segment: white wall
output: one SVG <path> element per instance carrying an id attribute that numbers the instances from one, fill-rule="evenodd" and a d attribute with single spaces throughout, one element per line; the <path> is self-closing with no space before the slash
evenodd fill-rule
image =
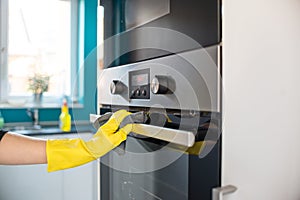
<path id="1" fill-rule="evenodd" d="M 224 144 L 223 157 L 223 185 L 232 184 L 238 186 L 238 191 L 225 199 L 234 200 L 265 200 L 300 199 L 300 91 L 300 0 L 224 0 L 223 42 L 224 52 L 223 74 L 224 88 L 224 121 L 223 140 Z"/>

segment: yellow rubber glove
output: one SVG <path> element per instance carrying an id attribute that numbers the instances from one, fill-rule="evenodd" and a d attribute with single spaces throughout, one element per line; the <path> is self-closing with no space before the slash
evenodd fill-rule
<path id="1" fill-rule="evenodd" d="M 96 134 L 88 141 L 83 140 L 78 138 L 74 139 L 66 139 L 48 140 L 47 143 L 46 149 L 48 165 L 48 172 L 70 168 L 78 166 L 94 160 L 102 156 L 112 150 L 127 138 L 127 134 L 130 133 L 132 126 L 130 123 L 119 130 L 119 126 L 122 121 L 127 115 L 132 114 L 124 110 L 119 110 L 113 114 L 107 122 L 98 129 Z"/>

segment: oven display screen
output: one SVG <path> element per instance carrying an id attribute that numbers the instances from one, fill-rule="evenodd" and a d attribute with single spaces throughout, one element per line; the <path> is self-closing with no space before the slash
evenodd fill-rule
<path id="1" fill-rule="evenodd" d="M 131 78 L 131 82 L 132 86 L 140 86 L 147 85 L 149 81 L 148 78 L 148 74 L 140 74 L 136 75 L 133 75 Z"/>
<path id="2" fill-rule="evenodd" d="M 131 71 L 129 73 L 129 98 L 132 99 L 150 99 L 150 86 L 149 82 L 150 78 L 150 68 L 146 69 Z"/>

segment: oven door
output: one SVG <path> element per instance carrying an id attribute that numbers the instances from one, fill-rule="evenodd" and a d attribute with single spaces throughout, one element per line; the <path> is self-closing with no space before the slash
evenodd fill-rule
<path id="1" fill-rule="evenodd" d="M 195 142 L 193 146 L 189 147 L 160 139 L 153 138 L 157 136 L 150 137 L 139 134 L 131 133 L 127 140 L 115 149 L 101 158 L 101 189 L 101 199 L 106 200 L 147 200 L 170 199 L 175 200 L 202 199 L 206 200 L 211 199 L 211 192 L 212 188 L 220 186 L 220 144 L 218 140 L 219 133 L 217 129 L 213 131 L 207 120 L 202 121 L 195 133 Z M 160 127 L 163 132 L 165 128 L 176 130 L 178 127 L 174 121 L 171 123 L 165 123 L 164 127 Z M 179 118 L 176 116 L 170 116 L 172 117 Z"/>

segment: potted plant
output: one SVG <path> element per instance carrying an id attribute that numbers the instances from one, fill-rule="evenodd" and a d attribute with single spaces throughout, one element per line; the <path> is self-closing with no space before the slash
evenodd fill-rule
<path id="1" fill-rule="evenodd" d="M 28 79 L 29 85 L 29 90 L 34 94 L 34 98 L 35 102 L 40 102 L 42 97 L 42 95 L 43 93 L 48 91 L 50 77 L 49 75 L 41 74 L 34 74 L 34 76 L 33 76 Z"/>

